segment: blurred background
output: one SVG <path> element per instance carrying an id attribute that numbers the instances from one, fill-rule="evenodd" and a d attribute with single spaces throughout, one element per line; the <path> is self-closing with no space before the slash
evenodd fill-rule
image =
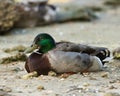
<path id="1" fill-rule="evenodd" d="M 29 45 L 33 39 L 37 34 L 42 32 L 49 33 L 54 37 L 56 41 L 65 40 L 69 40 L 78 43 L 94 44 L 97 45 L 97 44 L 105 46 L 110 46 L 114 47 L 114 45 L 119 45 L 119 39 L 120 19 L 120 7 L 119 9 L 120 4 L 120 0 L 68 0 L 5 0 L 3 1 L 1 0 L 0 3 L 0 43 L 3 48 L 21 44 L 25 45 Z"/>

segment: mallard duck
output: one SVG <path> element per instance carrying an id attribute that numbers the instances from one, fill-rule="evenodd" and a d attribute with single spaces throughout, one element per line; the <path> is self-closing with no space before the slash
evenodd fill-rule
<path id="1" fill-rule="evenodd" d="M 39 33 L 35 38 L 30 48 L 29 48 L 24 52 L 26 53 L 32 50 L 39 49 L 31 54 L 26 61 L 25 66 L 25 68 L 29 74 L 29 72 L 37 71 L 38 75 L 44 74 L 48 74 L 49 71 L 54 71 L 57 73 L 67 73 L 72 72 L 74 73 L 79 72 L 83 72 L 98 71 L 102 70 L 103 66 L 103 60 L 107 57 L 109 57 L 110 53 L 108 49 L 103 47 L 93 47 L 85 45 L 72 43 L 73 42 L 64 42 L 66 41 L 56 43 L 52 36 L 46 33 Z"/>

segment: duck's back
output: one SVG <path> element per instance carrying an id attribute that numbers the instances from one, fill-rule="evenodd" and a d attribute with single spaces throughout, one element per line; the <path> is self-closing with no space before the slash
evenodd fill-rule
<path id="1" fill-rule="evenodd" d="M 76 52 L 85 53 L 93 56 L 97 56 L 104 64 L 104 61 L 103 60 L 108 57 L 110 57 L 110 52 L 107 48 L 103 47 L 89 46 L 90 45 L 78 44 L 70 42 L 62 41 L 57 43 L 56 44 L 56 50 L 66 51 L 67 53 L 67 51 Z"/>

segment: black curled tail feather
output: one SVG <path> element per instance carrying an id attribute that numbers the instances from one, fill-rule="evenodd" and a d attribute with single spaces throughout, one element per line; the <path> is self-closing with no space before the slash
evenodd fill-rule
<path id="1" fill-rule="evenodd" d="M 108 57 L 110 57 L 110 51 L 106 48 L 102 48 L 100 49 L 99 49 L 98 53 L 96 55 L 102 62 L 104 65 L 105 61 L 102 61 Z"/>

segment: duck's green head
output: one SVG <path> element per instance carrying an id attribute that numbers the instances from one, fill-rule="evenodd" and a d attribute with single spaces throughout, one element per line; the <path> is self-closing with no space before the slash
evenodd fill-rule
<path id="1" fill-rule="evenodd" d="M 56 44 L 55 45 L 55 40 L 52 38 L 53 37 L 46 33 L 41 33 L 37 35 L 34 40 L 30 48 L 29 48 L 24 52 L 27 53 L 36 49 L 40 49 L 38 50 L 42 53 L 45 53 L 49 51 L 54 48 L 55 48 Z"/>

